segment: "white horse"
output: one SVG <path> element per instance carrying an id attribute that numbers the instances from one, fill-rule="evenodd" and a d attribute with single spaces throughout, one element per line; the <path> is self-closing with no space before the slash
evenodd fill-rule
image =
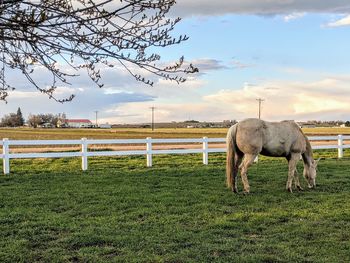
<path id="1" fill-rule="evenodd" d="M 300 128 L 294 121 L 269 122 L 258 119 L 246 119 L 230 127 L 227 136 L 227 156 L 226 171 L 227 185 L 233 192 L 237 192 L 237 181 L 236 179 L 239 168 L 245 193 L 249 193 L 250 188 L 247 176 L 247 170 L 257 156 L 260 154 L 273 157 L 285 157 L 288 161 L 289 169 L 286 187 L 288 191 L 292 192 L 292 182 L 294 178 L 296 188 L 302 190 L 296 168 L 297 163 L 302 156 L 304 164 L 304 170 L 303 174 L 307 181 L 309 188 L 315 187 L 317 161 L 313 160 L 313 152 L 309 141 Z"/>

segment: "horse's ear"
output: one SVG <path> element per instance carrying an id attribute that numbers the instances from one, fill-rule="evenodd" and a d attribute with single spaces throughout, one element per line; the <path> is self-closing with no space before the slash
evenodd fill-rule
<path id="1" fill-rule="evenodd" d="M 318 163 L 321 159 L 321 157 L 316 160 L 314 160 L 314 163 L 317 168 Z"/>

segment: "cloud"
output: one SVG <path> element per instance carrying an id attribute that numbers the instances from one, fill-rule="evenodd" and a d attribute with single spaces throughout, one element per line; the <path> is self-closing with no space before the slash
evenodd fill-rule
<path id="1" fill-rule="evenodd" d="M 292 13 L 284 16 L 284 18 L 283 18 L 285 22 L 289 22 L 289 21 L 297 19 L 302 17 L 305 16 L 306 13 L 304 12 L 295 12 L 297 13 Z"/>
<path id="2" fill-rule="evenodd" d="M 256 66 L 253 64 L 245 63 L 235 59 L 234 58 L 231 62 L 231 63 L 233 66 L 233 68 L 238 69 L 244 69 Z"/>
<path id="3" fill-rule="evenodd" d="M 164 103 L 156 100 L 151 102 L 133 102 L 116 106 L 109 109 L 108 114 L 104 120 L 113 123 L 149 123 L 151 116 L 150 106 L 155 106 L 156 110 L 155 114 L 157 122 L 184 121 L 184 120 L 193 119 L 201 121 L 221 121 L 227 119 L 235 119 L 239 120 L 250 117 L 257 117 L 258 111 L 258 107 L 257 98 L 263 98 L 262 109 L 262 115 L 264 119 L 271 120 L 283 120 L 287 119 L 302 120 L 317 119 L 321 120 L 340 119 L 347 120 L 350 109 L 347 99 L 350 95 L 350 91 L 347 85 L 349 79 L 345 76 L 336 76 L 322 79 L 316 81 L 308 82 L 278 81 L 280 80 L 264 82 L 256 84 L 245 83 L 242 87 L 235 89 L 224 89 L 208 95 L 193 97 L 192 101 L 172 101 Z"/>
<path id="4" fill-rule="evenodd" d="M 338 118 L 344 118 L 349 110 L 350 112 L 350 106 L 347 99 L 350 95 L 350 91 L 348 88 L 348 80 L 341 78 L 326 78 L 321 80 L 312 82 L 272 81 L 255 85 L 246 85 L 242 88 L 234 90 L 222 90 L 217 93 L 205 96 L 203 100 L 208 102 L 208 104 L 217 104 L 224 108 L 231 107 L 233 115 L 236 112 L 236 118 L 257 117 L 257 98 L 264 98 L 262 114 L 265 119 L 274 120 L 292 119 L 297 120 L 303 120 L 307 119 L 311 116 L 316 119 L 326 119 L 332 116 L 331 119 Z"/>
<path id="5" fill-rule="evenodd" d="M 77 100 L 62 105 L 47 99 L 45 95 L 34 92 L 17 91 L 13 93 L 8 104 L 0 104 L 1 113 L 15 112 L 19 105 L 24 113 L 53 113 L 66 112 L 70 118 L 94 118 L 94 111 L 98 109 L 100 122 L 119 123 L 150 123 L 151 115 L 150 106 L 156 106 L 155 117 L 157 122 L 182 121 L 192 119 L 203 121 L 221 121 L 225 119 L 242 119 L 250 117 L 257 117 L 258 107 L 257 98 L 264 99 L 262 106 L 262 115 L 265 120 L 280 120 L 289 119 L 300 120 L 317 119 L 321 120 L 338 119 L 347 120 L 350 107 L 348 100 L 350 93 L 348 86 L 350 78 L 345 75 L 326 77 L 315 81 L 303 82 L 280 80 L 262 80 L 254 84 L 246 83 L 241 87 L 236 87 L 225 89 L 205 95 L 201 95 L 201 88 L 207 83 L 202 80 L 191 79 L 182 86 L 160 80 L 155 88 L 136 89 L 127 91 L 114 89 L 80 88 L 74 91 L 78 94 Z M 67 87 L 60 87 L 58 91 L 60 95 L 71 94 L 72 88 Z"/>
<path id="6" fill-rule="evenodd" d="M 69 118 L 92 118 L 94 109 L 102 112 L 114 105 L 132 102 L 142 102 L 155 100 L 153 96 L 145 94 L 133 92 L 126 92 L 122 91 L 113 94 L 106 92 L 102 89 L 94 88 L 84 88 L 74 89 L 66 87 L 59 87 L 56 93 L 61 97 L 65 97 L 74 91 L 76 98 L 71 102 L 61 104 L 49 99 L 46 95 L 33 91 L 13 91 L 8 99 L 8 105 L 0 101 L 0 111 L 2 115 L 11 112 L 16 112 L 17 108 L 21 107 L 23 113 L 26 117 L 30 113 L 36 114 L 41 113 L 53 113 L 55 114 L 65 112 Z"/>
<path id="7" fill-rule="evenodd" d="M 131 102 L 150 101 L 155 100 L 155 96 L 142 91 L 149 87 L 136 81 L 130 74 L 117 65 L 112 68 L 105 66 L 101 67 L 101 73 L 105 87 L 101 89 L 94 83 L 90 79 L 85 71 L 79 71 L 80 75 L 71 79 L 71 85 L 63 84 L 57 88 L 54 94 L 55 98 L 68 98 L 72 93 L 76 96 L 72 102 L 61 104 L 49 99 L 47 95 L 42 94 L 29 84 L 25 77 L 18 70 L 6 71 L 6 80 L 17 88 L 9 93 L 8 104 L 0 101 L 0 108 L 1 116 L 10 112 L 15 112 L 19 106 L 26 117 L 29 113 L 54 113 L 65 112 L 70 118 L 88 118 L 93 114 L 92 111 L 97 110 L 101 111 L 114 105 Z M 40 87 L 49 87 L 52 81 L 51 76 L 44 68 L 39 66 L 34 69 L 33 77 L 37 82 Z M 65 70 L 71 73 L 74 71 L 66 65 Z"/>
<path id="8" fill-rule="evenodd" d="M 228 0 L 218 0 L 214 1 L 210 0 L 178 0 L 172 11 L 173 14 L 181 17 L 196 16 L 206 16 L 232 14 L 264 15 L 275 15 L 309 13 L 350 13 L 350 5 L 348 0 L 335 0 L 331 1 L 327 0 L 315 0 L 311 1 L 297 0 L 234 0 L 226 1 Z"/>
<path id="9" fill-rule="evenodd" d="M 209 71 L 224 69 L 227 69 L 227 66 L 223 65 L 221 61 L 215 59 L 205 58 L 201 58 L 203 59 L 198 59 L 191 61 L 192 64 L 199 68 L 200 72 L 202 72 L 206 73 Z"/>
<path id="10" fill-rule="evenodd" d="M 105 118 L 101 121 L 113 123 L 149 123 L 151 120 L 151 112 L 150 107 L 154 106 L 156 107 L 154 115 L 155 117 L 155 122 L 185 121 L 186 120 L 192 119 L 204 121 L 221 120 L 223 115 L 229 116 L 228 110 L 225 112 L 220 105 L 208 104 L 207 102 L 199 101 L 200 102 L 172 103 L 129 103 L 118 106 L 109 110 L 107 118 Z"/>
<path id="11" fill-rule="evenodd" d="M 61 98 L 69 97 L 70 93 L 77 95 L 72 102 L 61 104 L 49 99 L 46 95 L 42 94 L 32 87 L 28 87 L 23 75 L 12 72 L 8 72 L 8 79 L 15 82 L 18 79 L 16 90 L 11 92 L 8 98 L 8 105 L 0 101 L 0 117 L 11 112 L 16 112 L 17 108 L 21 107 L 23 113 L 26 117 L 29 113 L 56 113 L 65 112 L 69 118 L 93 118 L 94 114 L 93 111 L 98 110 L 100 118 L 109 118 L 111 109 L 115 108 L 124 104 L 133 103 L 151 103 L 157 99 L 165 99 L 169 101 L 188 101 L 193 100 L 198 97 L 197 90 L 206 83 L 196 76 L 188 76 L 186 82 L 179 85 L 175 82 L 170 81 L 153 77 L 155 82 L 153 87 L 144 84 L 137 81 L 124 70 L 117 66 L 112 68 L 106 67 L 101 67 L 101 73 L 105 86 L 100 89 L 83 73 L 78 77 L 74 79 L 71 86 L 62 86 L 58 87 L 55 93 L 56 97 Z M 207 72 L 224 68 L 220 61 L 212 59 L 200 59 L 196 61 L 203 67 L 203 72 Z M 44 86 L 48 85 L 50 78 L 46 74 L 42 74 L 40 67 L 35 73 L 39 80 L 39 83 Z M 137 117 L 136 113 L 128 113 L 127 111 L 120 114 L 129 117 Z"/>
<path id="12" fill-rule="evenodd" d="M 153 100 L 159 93 L 166 92 L 169 94 L 175 93 L 171 90 L 179 89 L 179 87 L 185 87 L 185 89 L 193 89 L 199 85 L 197 80 L 192 76 L 187 76 L 188 81 L 180 86 L 175 82 L 164 80 L 148 72 L 141 73 L 137 67 L 131 65 L 130 68 L 136 73 L 154 80 L 154 87 L 149 86 L 136 80 L 121 66 L 117 64 L 113 67 L 103 66 L 99 66 L 100 73 L 102 77 L 101 82 L 105 86 L 101 89 L 89 78 L 84 70 L 77 72 L 73 72 L 74 70 L 66 65 L 65 72 L 80 74 L 70 80 L 71 84 L 57 83 L 57 85 L 61 85 L 55 91 L 54 96 L 60 99 L 69 97 L 72 94 L 76 95 L 73 102 L 65 104 L 65 107 L 70 108 L 69 105 L 81 105 L 84 100 L 86 105 L 95 106 L 100 106 L 98 101 L 103 100 L 106 106 L 113 103 L 120 103 L 138 101 L 146 101 Z M 30 106 L 30 101 L 35 102 L 37 97 L 41 99 L 48 108 L 56 109 L 61 107 L 55 106 L 56 102 L 49 100 L 47 96 L 42 94 L 33 86 L 32 86 L 21 72 L 17 70 L 6 70 L 6 80 L 10 85 L 15 86 L 16 90 L 10 91 L 8 99 L 9 103 L 5 109 L 2 105 L 0 109 L 6 112 L 13 110 L 11 105 L 18 103 L 18 106 L 26 105 Z M 32 77 L 41 88 L 49 88 L 52 83 L 52 77 L 44 67 L 36 66 Z M 224 67 L 221 62 L 213 59 L 200 59 L 196 61 L 202 67 L 203 72 L 207 72 L 211 70 L 217 70 Z M 40 104 L 34 104 L 31 109 L 42 108 Z"/>
<path id="13" fill-rule="evenodd" d="M 335 27 L 350 26 L 350 15 L 348 15 L 340 19 L 333 22 L 328 23 L 326 26 L 327 27 Z"/>
<path id="14" fill-rule="evenodd" d="M 100 83 L 104 84 L 104 88 L 121 90 L 128 90 L 132 87 L 133 90 L 138 89 L 138 90 L 149 86 L 137 80 L 117 61 L 113 61 L 114 66 L 110 67 L 102 64 L 96 65 L 96 70 L 100 71 L 101 78 Z M 61 63 L 57 63 L 57 66 L 62 69 L 63 72 L 76 75 L 77 76 L 71 78 L 67 77 L 68 84 L 62 83 L 56 78 L 57 82 L 56 85 L 61 86 L 72 87 L 71 91 L 74 95 L 76 89 L 90 87 L 99 88 L 89 77 L 85 69 L 76 70 L 65 64 Z M 22 72 L 16 69 L 11 69 L 7 68 L 6 72 L 6 80 L 8 84 L 16 88 L 17 91 L 36 91 L 35 87 L 29 82 Z M 42 66 L 35 66 L 31 77 L 39 87 L 45 87 L 49 88 L 53 81 L 51 72 Z M 205 58 L 192 61 L 191 62 L 194 66 L 199 67 L 202 74 L 213 70 L 217 70 L 225 68 L 221 61 L 213 59 Z M 131 63 L 124 62 L 133 73 L 154 81 L 155 85 L 159 82 L 159 77 Z M 161 61 L 157 64 L 160 68 L 175 64 L 175 61 Z M 190 78 L 195 75 L 186 75 L 185 78 Z M 188 66 L 190 62 L 185 62 L 184 67 Z"/>

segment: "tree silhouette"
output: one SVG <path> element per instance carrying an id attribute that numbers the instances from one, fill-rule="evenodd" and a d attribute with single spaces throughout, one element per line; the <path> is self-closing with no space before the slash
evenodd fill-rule
<path id="1" fill-rule="evenodd" d="M 85 69 L 93 82 L 102 88 L 100 69 L 101 65 L 113 67 L 119 64 L 137 80 L 149 85 L 153 85 L 152 76 L 156 76 L 179 83 L 184 82 L 187 74 L 199 71 L 191 64 L 185 63 L 183 57 L 171 65 L 162 65 L 160 55 L 153 52 L 153 47 L 164 47 L 179 44 L 189 38 L 184 34 L 174 38 L 170 34 L 181 18 L 170 19 L 166 17 L 170 9 L 175 4 L 175 0 L 122 0 L 118 1 L 108 0 L 95 1 L 91 0 L 0 0 L 0 32 L 1 38 L 0 59 L 2 63 L 2 72 L 0 80 L 0 100 L 6 100 L 10 91 L 16 87 L 5 78 L 9 70 L 18 69 L 34 87 L 56 101 L 63 102 L 73 100 L 74 94 L 67 98 L 60 99 L 55 96 L 56 86 L 69 84 L 71 79 L 79 74 L 80 69 Z M 44 87 L 39 85 L 33 74 L 38 68 L 46 70 L 52 77 L 51 85 Z"/>
<path id="2" fill-rule="evenodd" d="M 21 111 L 20 107 L 19 107 L 16 114 L 17 116 L 17 126 L 23 126 L 24 124 L 24 120 L 23 115 Z"/>
<path id="3" fill-rule="evenodd" d="M 2 117 L 0 122 L 0 126 L 7 127 L 16 127 L 23 126 L 24 124 L 24 119 L 20 108 L 18 108 L 17 113 L 11 113 L 6 115 Z"/>

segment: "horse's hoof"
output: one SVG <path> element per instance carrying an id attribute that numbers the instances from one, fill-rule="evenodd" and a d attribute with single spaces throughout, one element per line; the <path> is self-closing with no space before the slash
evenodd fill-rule
<path id="1" fill-rule="evenodd" d="M 291 187 L 288 187 L 287 190 L 288 192 L 292 193 L 293 192 Z"/>
<path id="2" fill-rule="evenodd" d="M 249 195 L 250 193 L 249 189 L 247 192 L 246 190 L 242 193 L 245 195 Z"/>
<path id="3" fill-rule="evenodd" d="M 238 193 L 238 190 L 235 188 L 234 189 L 233 187 L 232 192 L 236 194 Z"/>
<path id="4" fill-rule="evenodd" d="M 298 191 L 303 191 L 304 190 L 301 186 L 297 186 Z"/>

